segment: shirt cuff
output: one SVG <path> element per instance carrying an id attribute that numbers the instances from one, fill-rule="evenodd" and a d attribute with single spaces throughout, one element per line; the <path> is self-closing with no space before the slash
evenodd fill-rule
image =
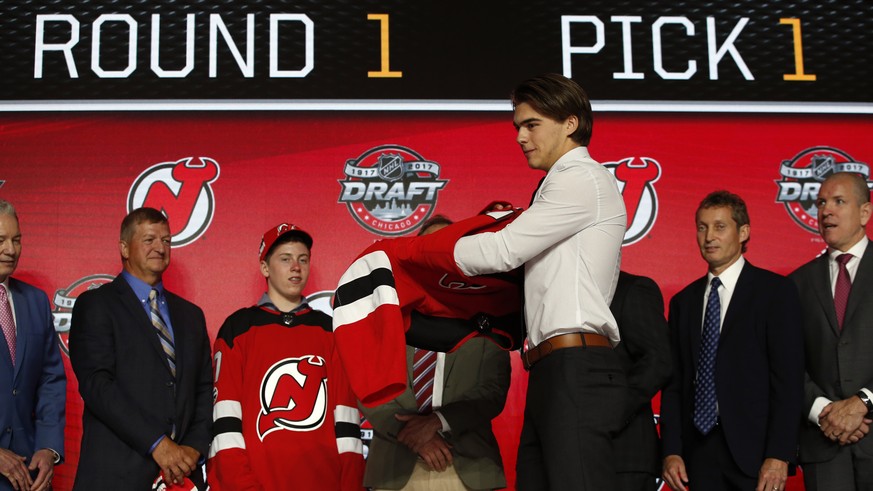
<path id="1" fill-rule="evenodd" d="M 58 465 L 61 461 L 61 457 L 59 453 L 55 450 L 51 448 L 45 448 L 45 449 L 50 451 L 53 455 L 53 464 Z"/>
<path id="2" fill-rule="evenodd" d="M 812 423 L 820 426 L 819 420 L 819 416 L 821 412 L 826 406 L 832 402 L 832 401 L 824 397 L 817 397 L 813 403 L 810 411 L 808 417 L 809 421 Z"/>
<path id="3" fill-rule="evenodd" d="M 442 433 L 446 433 L 451 431 L 451 428 L 444 416 L 438 411 L 434 411 L 434 412 L 437 416 L 441 422 L 442 427 L 440 431 Z"/>
<path id="4" fill-rule="evenodd" d="M 865 392 L 870 399 L 873 400 L 873 391 L 863 387 L 859 390 Z"/>
<path id="5" fill-rule="evenodd" d="M 150 448 L 149 450 L 149 454 L 151 454 L 162 440 L 167 436 L 165 435 L 161 435 L 154 443 Z"/>

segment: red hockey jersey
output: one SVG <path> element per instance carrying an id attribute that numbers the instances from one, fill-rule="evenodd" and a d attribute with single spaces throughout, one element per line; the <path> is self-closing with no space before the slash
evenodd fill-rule
<path id="1" fill-rule="evenodd" d="M 519 313 L 523 305 L 520 275 L 509 274 L 468 277 L 459 271 L 454 261 L 454 245 L 461 236 L 499 230 L 519 215 L 519 210 L 477 216 L 455 223 L 429 235 L 382 240 L 369 247 L 354 261 L 341 278 L 335 295 L 333 324 L 338 348 L 345 363 L 354 363 L 356 369 L 348 374 L 351 386 L 360 401 L 369 408 L 389 401 L 400 395 L 405 389 L 407 377 L 405 332 L 409 327 L 413 311 L 430 316 L 469 320 L 478 330 L 458 339 L 457 344 L 475 335 L 488 335 L 497 330 L 503 333 L 502 338 L 512 340 L 502 346 L 519 348 L 523 337 Z M 517 319 L 518 326 L 493 325 L 481 319 Z"/>
<path id="2" fill-rule="evenodd" d="M 360 428 L 360 415 L 334 344 L 330 317 L 306 306 L 291 313 L 282 313 L 263 306 L 242 309 L 231 315 L 222 326 L 215 343 L 214 435 L 207 464 L 208 483 L 214 491 L 241 490 L 361 490 L 364 466 Z"/>

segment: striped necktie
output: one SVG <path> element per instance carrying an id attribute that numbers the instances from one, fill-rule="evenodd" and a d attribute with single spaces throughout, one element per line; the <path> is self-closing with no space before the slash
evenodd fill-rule
<path id="1" fill-rule="evenodd" d="M 16 328 L 10 306 L 7 291 L 4 285 L 0 285 L 0 323 L 7 342 L 12 363 L 14 366 L 16 355 Z"/>
<path id="2" fill-rule="evenodd" d="M 165 353 L 173 376 L 176 377 L 176 361 L 174 344 L 169 330 L 166 324 L 162 318 L 158 308 L 157 297 L 157 290 L 153 289 L 149 292 L 150 310 L 150 319 L 157 332 L 160 342 Z"/>
<path id="3" fill-rule="evenodd" d="M 413 360 L 413 388 L 420 413 L 429 413 L 432 407 L 434 375 L 437 358 L 436 352 L 415 348 Z"/>

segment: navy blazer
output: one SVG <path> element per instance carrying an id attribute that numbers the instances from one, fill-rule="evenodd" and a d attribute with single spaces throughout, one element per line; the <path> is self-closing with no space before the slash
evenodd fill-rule
<path id="1" fill-rule="evenodd" d="M 9 286 L 12 297 L 17 326 L 16 351 L 16 363 L 13 367 L 5 335 L 0 337 L 0 447 L 10 450 L 29 459 L 36 450 L 47 448 L 54 450 L 63 458 L 64 446 L 66 383 L 64 368 L 56 336 L 48 299 L 44 291 L 10 277 Z M 0 476 L 0 491 L 12 490 L 11 483 L 4 477 Z"/>
<path id="2" fill-rule="evenodd" d="M 174 379 L 154 328 L 145 310 L 128 283 L 120 275 L 113 282 L 83 293 L 78 297 L 73 310 L 69 342 L 72 367 L 79 381 L 79 391 L 84 401 L 82 445 L 74 489 L 92 490 L 99 489 L 149 490 L 160 470 L 149 453 L 151 448 L 161 435 L 170 435 L 175 427 L 177 443 L 192 447 L 206 458 L 211 435 L 212 413 L 212 377 L 211 354 L 203 312 L 199 307 L 165 290 L 165 295 L 174 332 L 177 372 Z M 198 468 L 189 477 L 202 488 L 202 471 Z"/>
<path id="3" fill-rule="evenodd" d="M 803 393 L 804 364 L 799 297 L 794 283 L 785 277 L 756 267 L 746 262 L 740 274 L 723 322 L 718 348 L 716 366 L 716 391 L 720 421 L 727 445 L 735 461 L 743 472 L 750 476 L 757 476 L 764 459 L 772 457 L 795 463 Z M 673 378 L 662 394 L 661 423 L 664 455 L 678 454 L 686 457 L 693 449 L 694 431 L 693 421 L 694 387 L 700 347 L 706 275 L 675 295 L 670 302 L 669 321 L 674 361 Z"/>
<path id="4" fill-rule="evenodd" d="M 651 400 L 669 381 L 672 368 L 668 328 L 664 313 L 664 300 L 658 285 L 648 277 L 634 275 L 621 271 L 610 307 L 618 325 L 621 341 L 616 348 L 627 374 L 630 393 L 625 411 L 625 426 L 613 439 L 617 472 L 643 472 L 658 476 L 661 472 L 660 444 L 651 404 Z"/>

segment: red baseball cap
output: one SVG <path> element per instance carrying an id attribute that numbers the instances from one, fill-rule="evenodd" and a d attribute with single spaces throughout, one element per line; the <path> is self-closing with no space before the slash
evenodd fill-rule
<path id="1" fill-rule="evenodd" d="M 295 237 L 309 249 L 312 249 L 313 239 L 306 231 L 295 225 L 290 223 L 281 223 L 267 230 L 263 235 L 259 250 L 259 259 L 263 262 L 273 246 L 279 238 L 287 235 L 291 235 Z"/>

